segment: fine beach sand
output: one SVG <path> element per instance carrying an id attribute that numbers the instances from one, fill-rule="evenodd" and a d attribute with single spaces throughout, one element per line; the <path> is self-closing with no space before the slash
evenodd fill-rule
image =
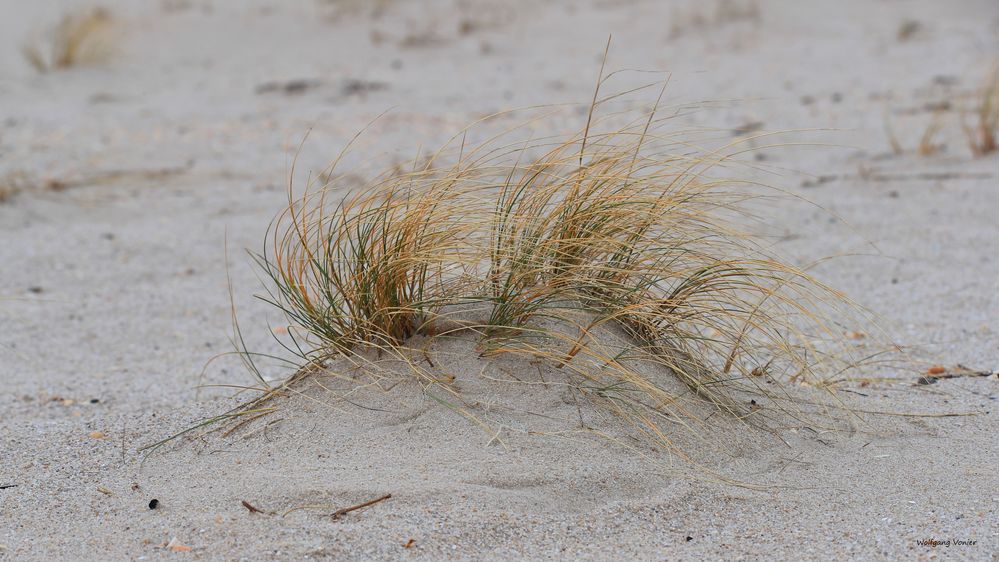
<path id="1" fill-rule="evenodd" d="M 115 51 L 102 63 L 39 74 L 22 57 L 22 44 L 81 3 L 2 1 L 0 9 L 0 195 L 0 240 L 0 560 L 301 559 L 996 559 L 999 553 L 997 376 L 957 376 L 917 385 L 930 365 L 997 373 L 999 364 L 999 153 L 973 158 L 961 129 L 961 116 L 999 55 L 999 6 L 989 0 L 958 2 L 884 0 L 873 2 L 675 2 L 612 0 L 574 2 L 165 0 L 160 2 L 107 2 Z M 437 348 L 440 366 L 492 421 L 493 433 L 425 396 L 414 382 L 384 392 L 362 387 L 340 401 L 324 388 L 345 382 L 320 379 L 275 402 L 280 410 L 237 427 L 174 441 L 148 455 L 140 449 L 232 408 L 250 395 L 211 385 L 252 385 L 253 379 L 232 356 L 206 362 L 232 349 L 229 277 L 248 348 L 271 354 L 279 349 L 267 331 L 282 318 L 253 296 L 262 287 L 245 249 L 261 249 L 268 223 L 283 208 L 289 162 L 309 129 L 297 160 L 301 179 L 324 168 L 352 136 L 385 111 L 352 148 L 344 190 L 446 141 L 469 122 L 503 109 L 554 103 L 589 103 L 609 33 L 614 35 L 607 69 L 668 70 L 670 104 L 710 102 L 675 125 L 731 131 L 788 131 L 754 160 L 763 180 L 790 195 L 767 203 L 773 245 L 801 265 L 832 254 L 812 272 L 872 311 L 909 358 L 849 374 L 878 381 L 845 383 L 839 397 L 855 410 L 920 414 L 911 417 L 858 414 L 833 433 L 801 427 L 770 434 L 718 419 L 711 435 L 676 435 L 694 464 L 633 439 L 627 424 L 551 385 L 503 385 L 479 375 L 514 373 L 534 383 L 547 372 L 525 362 L 482 360 L 461 340 Z M 940 123 L 933 154 L 919 155 L 916 146 L 934 118 Z M 330 512 L 387 495 L 391 498 L 331 521 Z M 587 116 L 569 109 L 558 119 L 577 130 Z M 605 430 L 607 438 L 575 430 L 580 423 Z M 886 116 L 902 150 L 894 153 L 885 126 Z"/>

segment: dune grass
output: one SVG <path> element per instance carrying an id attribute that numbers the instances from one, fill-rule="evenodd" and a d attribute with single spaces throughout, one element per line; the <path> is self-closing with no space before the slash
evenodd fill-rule
<path id="1" fill-rule="evenodd" d="M 388 172 L 357 192 L 340 193 L 334 172 L 323 173 L 330 181 L 296 196 L 289 184 L 289 204 L 271 226 L 265 250 L 254 257 L 270 282 L 264 299 L 280 309 L 288 319 L 289 348 L 305 366 L 292 380 L 301 380 L 339 358 L 371 366 L 370 352 L 393 355 L 414 378 L 461 396 L 409 342 L 414 338 L 474 337 L 481 358 L 507 354 L 543 361 L 561 370 L 580 389 L 597 396 L 655 440 L 667 442 L 662 423 L 700 423 L 690 408 L 692 401 L 752 423 L 767 418 L 763 403 L 772 411 L 798 416 L 790 386 L 808 382 L 822 389 L 821 372 L 838 373 L 853 365 L 831 313 L 852 307 L 846 297 L 778 257 L 744 227 L 757 219 L 750 210 L 768 190 L 755 184 L 718 177 L 743 150 L 735 143 L 704 149 L 704 132 L 673 130 L 655 107 L 644 112 L 595 116 L 603 101 L 595 97 L 586 126 L 576 133 L 511 144 L 492 139 L 472 148 L 465 145 L 468 131 L 410 172 Z"/>
<path id="2" fill-rule="evenodd" d="M 92 8 L 67 13 L 60 22 L 45 35 L 25 44 L 22 49 L 22 53 L 26 60 L 36 71 L 43 73 L 54 70 L 99 63 L 108 59 L 113 49 L 113 35 L 114 21 L 110 11 L 101 7 Z"/>

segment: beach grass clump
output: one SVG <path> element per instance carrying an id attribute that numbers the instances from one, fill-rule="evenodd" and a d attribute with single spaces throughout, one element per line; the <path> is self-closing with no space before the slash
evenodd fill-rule
<path id="1" fill-rule="evenodd" d="M 114 35 L 114 19 L 108 9 L 101 7 L 91 8 L 67 13 L 60 22 L 43 36 L 25 44 L 22 49 L 22 53 L 26 60 L 36 71 L 43 73 L 54 70 L 99 63 L 107 60 L 113 51 Z"/>
<path id="2" fill-rule="evenodd" d="M 339 193 L 335 179 L 295 197 L 271 227 L 266 249 L 255 258 L 271 282 L 265 299 L 287 315 L 293 350 L 308 367 L 295 380 L 344 357 L 368 363 L 371 349 L 402 361 L 416 380 L 447 386 L 410 340 L 474 339 L 480 359 L 509 354 L 547 363 L 564 374 L 573 388 L 601 399 L 652 437 L 663 438 L 660 424 L 699 418 L 692 411 L 707 406 L 744 420 L 766 418 L 761 403 L 776 411 L 795 413 L 789 384 L 816 382 L 823 367 L 839 373 L 851 360 L 837 351 L 842 332 L 829 315 L 847 302 L 845 297 L 779 257 L 747 227 L 758 222 L 751 209 L 765 197 L 766 187 L 724 178 L 740 149 L 731 144 L 702 148 L 721 137 L 675 130 L 653 110 L 622 121 L 623 113 L 595 119 L 596 101 L 584 130 L 510 145 L 494 140 L 469 149 L 464 131 L 459 150 L 444 148 L 411 172 L 385 174 L 360 191 Z"/>

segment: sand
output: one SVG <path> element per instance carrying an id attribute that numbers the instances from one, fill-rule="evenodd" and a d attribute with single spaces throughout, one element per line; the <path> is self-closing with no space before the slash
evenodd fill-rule
<path id="1" fill-rule="evenodd" d="M 743 3 L 667 3 L 634 1 L 385 4 L 380 12 L 361 2 L 174 1 L 105 3 L 117 19 L 116 53 L 105 63 L 38 75 L 19 54 L 28 33 L 52 24 L 76 2 L 25 3 L 0 2 L 0 185 L 21 191 L 0 205 L 0 560 L 250 559 L 995 559 L 999 550 L 996 377 L 957 377 L 926 386 L 915 383 L 929 364 L 999 371 L 999 185 L 999 156 L 972 157 L 961 133 L 959 108 L 979 85 L 999 48 L 999 8 L 992 2 L 758 2 L 755 13 Z M 501 430 L 494 435 L 422 394 L 415 384 L 355 391 L 350 405 L 313 386 L 280 403 L 280 411 L 233 430 L 172 442 L 149 456 L 139 449 L 238 404 L 233 389 L 198 387 L 204 384 L 254 384 L 233 358 L 209 359 L 232 349 L 227 269 L 249 347 L 275 351 L 267 326 L 281 319 L 252 295 L 261 288 L 243 248 L 260 249 L 268 222 L 281 207 L 289 160 L 306 130 L 313 130 L 299 157 L 299 169 L 320 171 L 357 130 L 391 107 L 358 143 L 347 167 L 360 180 L 376 173 L 373 162 L 402 161 L 440 143 L 471 120 L 496 110 L 545 103 L 588 102 L 608 33 L 615 35 L 608 67 L 671 70 L 670 104 L 727 99 L 677 123 L 736 130 L 758 122 L 766 130 L 808 129 L 779 139 L 800 145 L 761 149 L 769 182 L 816 205 L 776 199 L 769 210 L 780 251 L 804 263 L 824 255 L 844 256 L 821 265 L 815 273 L 879 315 L 885 329 L 913 358 L 855 375 L 893 379 L 840 393 L 858 410 L 973 415 L 954 417 L 867 416 L 850 431 L 787 430 L 775 435 L 719 423 L 716 435 L 684 441 L 700 468 L 633 441 L 571 431 L 560 436 L 531 434 L 572 429 L 575 414 L 617 436 L 629 430 L 599 408 L 577 408 L 558 387 L 485 384 L 476 377 L 483 365 L 451 347 L 446 366 Z M 919 138 L 944 100 L 935 155 L 915 154 Z M 390 498 L 332 521 L 330 512 L 387 494 Z M 886 112 L 905 153 L 893 154 L 884 125 Z"/>

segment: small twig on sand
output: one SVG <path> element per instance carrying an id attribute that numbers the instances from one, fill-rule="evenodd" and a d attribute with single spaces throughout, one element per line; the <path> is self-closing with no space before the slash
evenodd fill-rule
<path id="1" fill-rule="evenodd" d="M 340 509 L 331 514 L 331 519 L 336 520 L 350 512 L 367 507 L 385 500 L 391 498 L 391 494 L 385 494 L 385 495 L 369 501 L 349 507 Z"/>
<path id="2" fill-rule="evenodd" d="M 0 490 L 3 490 L 16 487 L 19 485 L 17 484 L 8 484 L 6 485 L 0 485 Z"/>
<path id="3" fill-rule="evenodd" d="M 254 506 L 245 500 L 241 500 L 241 504 L 252 514 L 256 513 L 271 514 L 262 510 Z"/>
<path id="4" fill-rule="evenodd" d="M 950 373 L 941 368 L 942 373 L 929 373 L 918 378 L 915 385 L 927 385 L 934 384 L 940 380 L 967 377 L 989 377 L 994 375 L 999 377 L 999 371 L 994 373 L 987 370 L 979 370 L 971 369 L 959 363 Z"/>

